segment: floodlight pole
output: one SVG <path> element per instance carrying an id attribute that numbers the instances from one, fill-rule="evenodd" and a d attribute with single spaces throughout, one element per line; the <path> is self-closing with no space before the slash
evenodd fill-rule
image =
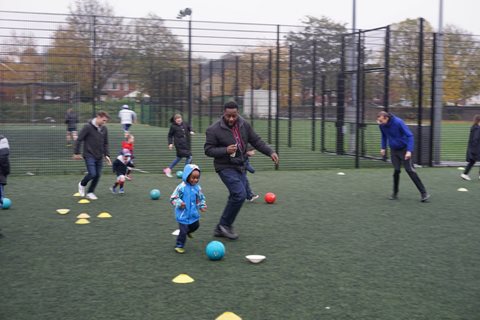
<path id="1" fill-rule="evenodd" d="M 441 144 L 441 132 L 443 108 L 443 92 L 444 70 L 444 44 L 443 40 L 444 36 L 443 31 L 443 0 L 439 0 L 439 22 L 436 40 L 437 41 L 436 46 L 437 50 L 435 60 L 436 58 L 436 66 L 434 84 L 435 95 L 434 99 L 433 112 L 434 117 L 432 125 L 433 125 L 433 138 L 434 143 L 433 158 L 434 164 L 440 164 Z"/>
<path id="2" fill-rule="evenodd" d="M 188 76 L 187 74 L 188 80 L 188 123 L 191 125 L 193 121 L 192 116 L 193 118 L 193 91 L 192 58 L 192 13 L 193 13 L 191 8 L 187 8 L 180 11 L 178 15 L 177 14 L 177 19 L 181 19 L 184 17 L 189 16 L 188 29 Z"/>

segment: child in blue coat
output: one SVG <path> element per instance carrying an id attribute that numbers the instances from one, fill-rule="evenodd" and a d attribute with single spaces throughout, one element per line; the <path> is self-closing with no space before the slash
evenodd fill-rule
<path id="1" fill-rule="evenodd" d="M 176 219 L 179 224 L 179 235 L 177 236 L 175 250 L 178 253 L 184 253 L 185 249 L 184 248 L 187 236 L 191 238 L 191 234 L 199 228 L 200 212 L 205 212 L 207 208 L 205 197 L 199 184 L 200 174 L 200 170 L 198 166 L 193 164 L 187 164 L 183 171 L 182 181 L 176 188 L 170 197 L 170 201 L 174 208 L 175 215 Z"/>

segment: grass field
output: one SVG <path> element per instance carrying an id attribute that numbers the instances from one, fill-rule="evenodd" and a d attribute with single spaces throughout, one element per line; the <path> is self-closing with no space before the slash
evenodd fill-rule
<path id="1" fill-rule="evenodd" d="M 479 181 L 464 182 L 456 168 L 419 169 L 419 174 L 432 196 L 430 203 L 420 203 L 418 194 L 406 174 L 402 173 L 400 200 L 388 201 L 392 170 L 388 169 L 343 170 L 344 176 L 337 175 L 337 170 L 311 171 L 261 171 L 249 176 L 253 189 L 262 195 L 269 191 L 276 192 L 278 201 L 271 206 L 260 201 L 244 204 L 235 224 L 241 238 L 235 242 L 223 240 L 227 251 L 225 258 L 217 262 L 209 261 L 204 252 L 205 245 L 213 239 L 212 232 L 226 201 L 227 192 L 215 173 L 203 173 L 201 180 L 209 207 L 194 238 L 187 241 L 185 255 L 174 253 L 175 238 L 171 233 L 177 227 L 167 198 L 179 181 L 159 175 L 135 173 L 134 180 L 127 185 L 125 196 L 111 195 L 107 189 L 114 177 L 106 171 L 96 192 L 100 199 L 89 204 L 79 204 L 73 195 L 81 175 L 57 176 L 11 176 L 6 195 L 14 201 L 11 209 L 0 211 L 0 225 L 5 238 L 0 240 L 0 319 L 10 320 L 69 319 L 214 319 L 225 311 L 231 311 L 244 319 L 380 319 L 384 320 L 441 319 L 479 319 L 480 309 L 480 242 L 478 204 Z M 263 254 L 268 258 L 259 265 L 249 264 L 243 257 L 248 254 Z M 190 284 L 174 284 L 171 279 L 184 272 L 196 280 Z M 92 215 L 88 225 L 76 225 L 75 216 L 82 212 Z M 160 201 L 149 200 L 148 193 L 153 187 L 162 190 Z M 108 211 L 114 217 L 102 220 L 95 217 L 101 211 Z M 71 208 L 70 214 L 60 215 L 54 211 L 60 208 Z M 470 192 L 457 192 L 458 187 L 466 187 Z"/>

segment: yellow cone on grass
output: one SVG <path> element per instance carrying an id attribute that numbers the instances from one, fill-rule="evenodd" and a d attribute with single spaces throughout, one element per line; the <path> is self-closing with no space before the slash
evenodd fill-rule
<path id="1" fill-rule="evenodd" d="M 180 274 L 172 280 L 175 283 L 183 284 L 188 283 L 194 282 L 194 279 L 189 276 L 186 274 Z"/>
<path id="2" fill-rule="evenodd" d="M 82 199 L 78 201 L 78 203 L 82 204 L 86 204 L 91 202 L 87 199 Z"/>
<path id="3" fill-rule="evenodd" d="M 70 212 L 70 209 L 58 209 L 56 210 L 58 214 L 64 215 Z"/>
<path id="4" fill-rule="evenodd" d="M 100 218 L 111 218 L 112 216 L 107 212 L 102 212 L 98 214 L 97 217 Z"/>
<path id="5" fill-rule="evenodd" d="M 76 197 L 80 197 L 81 196 L 80 193 L 76 192 L 78 193 L 74 193 L 73 196 Z"/>
<path id="6" fill-rule="evenodd" d="M 90 217 L 91 216 L 87 213 L 82 213 L 78 215 L 77 214 L 77 219 L 89 219 Z"/>
<path id="7" fill-rule="evenodd" d="M 87 219 L 82 218 L 84 219 L 79 219 L 74 223 L 78 224 L 82 224 L 81 225 L 85 224 L 89 224 L 91 222 Z"/>
<path id="8" fill-rule="evenodd" d="M 226 312 L 225 312 L 216 318 L 215 320 L 240 320 L 243 319 L 234 313 L 229 311 L 228 311 Z"/>

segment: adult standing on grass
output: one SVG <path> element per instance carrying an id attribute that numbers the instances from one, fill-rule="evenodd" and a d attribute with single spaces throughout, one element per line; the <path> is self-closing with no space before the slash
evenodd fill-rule
<path id="1" fill-rule="evenodd" d="M 77 114 L 74 112 L 73 108 L 70 108 L 66 111 L 65 116 L 65 123 L 67 127 L 67 128 L 66 138 L 67 146 L 71 146 L 77 139 L 78 134 L 77 133 L 77 123 L 79 122 Z"/>
<path id="2" fill-rule="evenodd" d="M 132 124 L 137 122 L 136 121 L 137 117 L 136 113 L 132 110 L 130 110 L 128 104 L 127 106 L 126 104 L 122 106 L 122 110 L 119 111 L 118 117 L 120 118 L 120 122 L 126 138 L 129 133 L 129 130 Z"/>
<path id="3" fill-rule="evenodd" d="M 468 174 L 476 162 L 480 160 L 480 115 L 475 115 L 473 121 L 473 125 L 471 126 L 466 155 L 467 166 L 461 176 L 462 179 L 470 181 L 471 180 Z"/>
<path id="4" fill-rule="evenodd" d="M 412 153 L 414 146 L 414 138 L 412 133 L 403 120 L 390 113 L 382 111 L 377 114 L 377 120 L 381 133 L 381 149 L 380 151 L 382 156 L 386 155 L 387 143 L 390 148 L 391 156 L 391 161 L 394 168 L 393 181 L 393 192 L 389 199 L 394 200 L 398 199 L 399 186 L 401 167 L 403 165 L 407 173 L 421 194 L 420 202 L 426 202 L 430 196 L 427 192 L 422 182 L 416 172 L 412 164 Z"/>
<path id="5" fill-rule="evenodd" d="M 249 123 L 240 116 L 237 103 L 233 101 L 225 103 L 223 116 L 209 127 L 206 132 L 206 141 L 204 147 L 205 154 L 210 157 L 214 157 L 214 166 L 215 170 L 229 191 L 229 197 L 219 222 L 214 231 L 214 236 L 221 237 L 225 237 L 235 241 L 239 235 L 234 231 L 233 226 L 235 220 L 247 196 L 246 190 L 247 180 L 246 176 L 247 146 L 249 144 L 262 153 L 270 157 L 277 165 L 279 161 L 278 154 L 271 149 L 253 129 Z"/>
<path id="6" fill-rule="evenodd" d="M 82 156 L 80 153 L 81 144 L 83 143 L 83 157 L 87 169 L 87 173 L 83 179 L 78 183 L 78 191 L 81 197 L 86 197 L 91 200 L 96 200 L 97 198 L 94 192 L 100 178 L 103 166 L 103 159 L 105 159 L 110 166 L 112 164 L 109 155 L 108 131 L 105 125 L 110 118 L 108 114 L 104 111 L 99 111 L 94 118 L 84 125 L 84 126 L 80 132 L 75 145 L 73 159 L 82 160 Z M 91 183 L 86 193 L 86 186 L 91 180 Z"/>

